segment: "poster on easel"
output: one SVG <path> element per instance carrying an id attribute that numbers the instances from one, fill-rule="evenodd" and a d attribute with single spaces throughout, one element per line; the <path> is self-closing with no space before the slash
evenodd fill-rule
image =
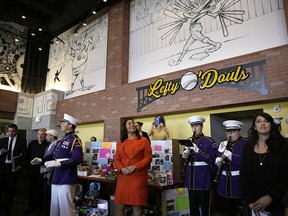
<path id="1" fill-rule="evenodd" d="M 116 151 L 117 142 L 86 142 L 85 145 L 85 161 L 86 159 L 88 165 L 92 165 L 98 168 L 100 168 L 102 164 L 107 164 L 109 163 L 109 159 L 113 159 Z"/>
<path id="2" fill-rule="evenodd" d="M 190 216 L 189 203 L 188 189 L 186 188 L 177 188 L 175 189 L 171 189 L 163 191 L 162 196 L 162 216 Z"/>
<path id="3" fill-rule="evenodd" d="M 152 154 L 152 161 L 150 166 L 149 173 L 154 176 L 154 179 L 157 183 L 158 179 L 160 181 L 160 185 L 172 185 L 174 181 L 174 183 L 179 183 L 180 181 L 180 145 L 177 140 L 152 140 L 151 142 Z M 164 182 L 161 181 L 162 177 L 162 175 L 167 175 Z"/>

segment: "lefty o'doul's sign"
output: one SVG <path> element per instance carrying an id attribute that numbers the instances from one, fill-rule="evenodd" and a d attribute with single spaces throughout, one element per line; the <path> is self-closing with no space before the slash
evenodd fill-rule
<path id="1" fill-rule="evenodd" d="M 135 88 L 138 92 L 138 106 L 137 110 L 139 113 L 141 109 L 156 100 L 169 94 L 174 95 L 176 92 L 185 90 L 186 91 L 190 91 L 194 89 L 198 86 L 202 90 L 209 89 L 216 86 L 223 86 L 237 88 L 259 92 L 262 95 L 269 95 L 265 85 L 264 68 L 265 63 L 266 65 L 266 60 L 260 60 L 258 61 L 249 63 L 227 68 L 216 70 L 218 69 L 209 69 L 205 71 L 201 70 L 197 74 L 193 72 L 187 72 L 180 78 L 168 81 L 165 81 L 161 78 L 158 79 L 153 83 L 149 85 Z"/>
<path id="2" fill-rule="evenodd" d="M 194 89 L 197 85 L 199 80 L 202 81 L 198 88 L 203 89 L 207 89 L 211 88 L 217 84 L 227 83 L 232 82 L 237 83 L 246 80 L 250 75 L 250 73 L 247 73 L 245 69 L 242 68 L 242 66 L 237 66 L 235 71 L 230 71 L 226 73 L 221 73 L 215 69 L 211 69 L 204 71 L 201 70 L 197 75 L 193 72 L 188 72 L 182 76 L 180 84 L 179 82 L 169 81 L 164 84 L 164 82 L 162 78 L 157 79 L 154 83 L 149 86 L 150 89 L 147 96 L 151 97 L 152 96 L 158 99 L 159 98 L 168 94 L 174 95 L 181 86 L 185 90 L 189 91 Z"/>

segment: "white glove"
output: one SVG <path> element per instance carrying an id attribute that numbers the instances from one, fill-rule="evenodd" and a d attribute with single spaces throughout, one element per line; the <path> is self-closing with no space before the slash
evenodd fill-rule
<path id="1" fill-rule="evenodd" d="M 221 157 L 217 157 L 215 161 L 215 163 L 218 167 L 222 164 L 223 160 L 223 158 Z"/>
<path id="2" fill-rule="evenodd" d="M 185 147 L 185 149 L 182 154 L 182 156 L 185 160 L 186 159 L 189 157 L 190 153 L 190 147 Z"/>
<path id="3" fill-rule="evenodd" d="M 43 164 L 48 168 L 51 167 L 60 167 L 61 165 L 61 163 L 59 161 L 55 160 L 50 160 L 52 161 L 48 161 Z"/>
<path id="4" fill-rule="evenodd" d="M 224 156 L 228 158 L 230 160 L 232 160 L 232 152 L 228 150 L 225 150 L 223 154 L 224 154 Z"/>
<path id="5" fill-rule="evenodd" d="M 33 165 L 39 165 L 42 161 L 42 159 L 37 157 L 36 157 L 30 162 L 32 166 Z"/>
<path id="6" fill-rule="evenodd" d="M 191 147 L 194 152 L 197 153 L 199 152 L 199 149 L 197 145 L 193 143 L 193 147 Z"/>

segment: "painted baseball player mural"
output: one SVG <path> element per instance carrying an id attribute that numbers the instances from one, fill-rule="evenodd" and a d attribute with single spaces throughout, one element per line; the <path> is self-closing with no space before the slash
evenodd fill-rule
<path id="1" fill-rule="evenodd" d="M 92 38 L 89 37 L 88 38 L 86 34 L 82 41 L 75 41 L 75 44 L 71 47 L 71 51 L 70 55 L 72 60 L 72 73 L 74 77 L 74 78 L 71 84 L 71 90 L 66 94 L 70 94 L 73 93 L 73 88 L 76 80 L 78 77 L 81 85 L 81 91 L 89 90 L 90 88 L 86 86 L 85 87 L 83 75 L 86 70 L 87 66 L 88 52 L 89 46 L 93 44 Z"/>
<path id="2" fill-rule="evenodd" d="M 243 22 L 242 15 L 246 12 L 243 10 L 233 10 L 229 8 L 241 0 L 194 0 L 188 1 L 176 0 L 173 6 L 177 8 L 176 12 L 167 9 L 163 12 L 167 16 L 173 18 L 173 21 L 159 27 L 159 30 L 167 28 L 171 28 L 161 36 L 161 39 L 165 39 L 166 37 L 171 36 L 169 43 L 172 44 L 175 38 L 183 26 L 185 22 L 190 22 L 189 28 L 189 32 L 190 36 L 187 40 L 179 57 L 176 61 L 170 58 L 169 65 L 172 66 L 180 64 L 184 56 L 190 51 L 189 48 L 197 41 L 198 41 L 205 45 L 203 49 L 205 50 L 201 49 L 191 56 L 190 59 L 201 60 L 209 56 L 209 54 L 216 51 L 221 48 L 222 44 L 221 42 L 216 42 L 209 38 L 203 31 L 203 25 L 200 19 L 205 16 L 209 16 L 215 18 L 219 18 L 224 38 L 225 36 L 226 38 L 229 34 L 225 20 L 239 24 Z"/>

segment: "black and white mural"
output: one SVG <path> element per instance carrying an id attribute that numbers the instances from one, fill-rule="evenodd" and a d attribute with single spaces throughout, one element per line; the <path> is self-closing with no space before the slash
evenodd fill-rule
<path id="1" fill-rule="evenodd" d="M 184 69 L 238 56 L 287 44 L 288 40 L 282 0 L 175 0 L 132 0 L 130 4 L 131 15 L 130 18 L 130 41 L 129 82 L 132 82 Z"/>
<path id="2" fill-rule="evenodd" d="M 0 89 L 15 91 L 21 91 L 21 84 L 26 47 L 26 40 L 28 32 L 28 29 L 15 23 L 11 22 L 4 22 L 0 21 Z"/>
<path id="3" fill-rule="evenodd" d="M 67 31 L 58 37 L 64 42 L 56 41 L 51 46 L 48 66 L 49 70 L 47 75 L 46 86 L 46 90 L 53 89 L 60 90 L 65 92 L 65 98 L 69 98 L 105 89 L 106 67 L 107 38 L 108 26 L 108 15 L 106 14 L 97 17 L 92 16 L 86 21 L 87 25 L 79 27 L 77 26 Z"/>

